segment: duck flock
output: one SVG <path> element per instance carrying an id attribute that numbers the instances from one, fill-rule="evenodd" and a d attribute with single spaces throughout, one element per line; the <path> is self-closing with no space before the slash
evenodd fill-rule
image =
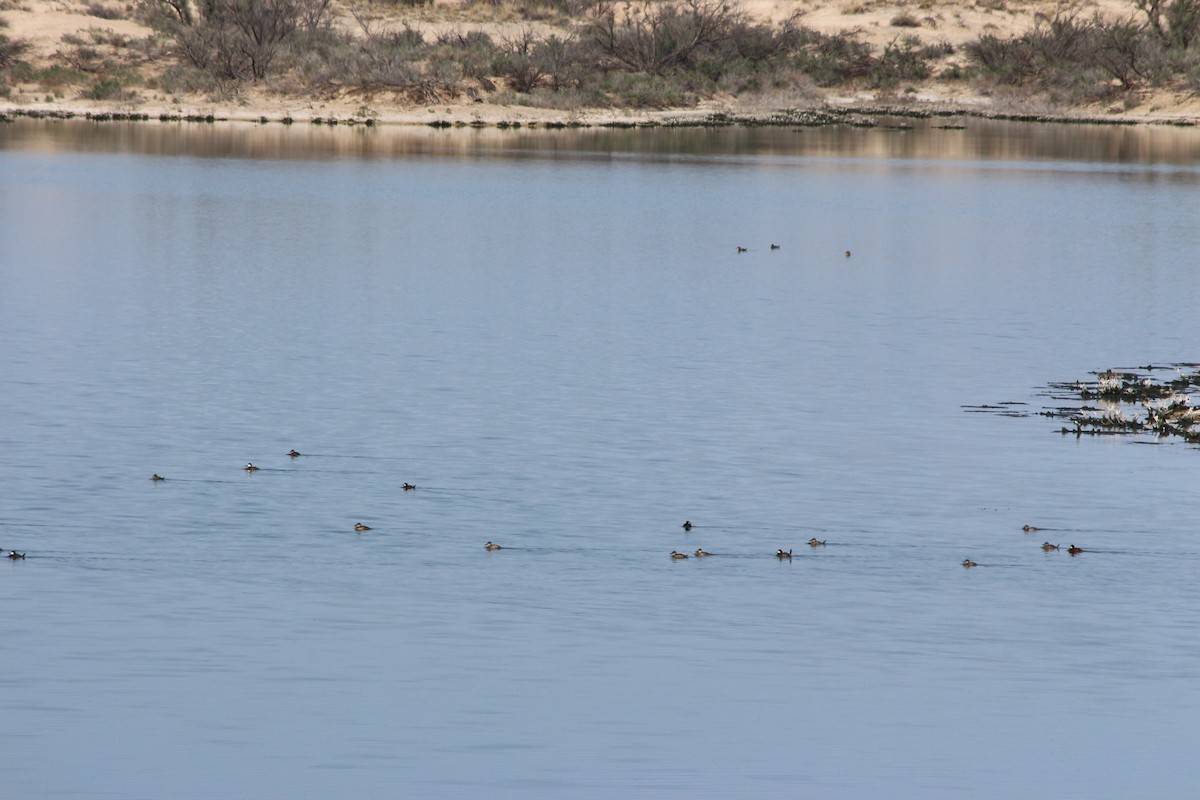
<path id="1" fill-rule="evenodd" d="M 675 561 L 686 560 L 693 557 L 702 558 L 715 555 L 698 547 L 691 555 L 674 550 L 670 551 L 670 558 Z M 794 555 L 792 549 L 785 550 L 778 548 L 774 555 L 779 561 L 790 561 Z M 6 556 L 10 561 L 26 560 L 26 553 L 7 549 Z M 813 549 L 827 546 L 827 541 L 813 537 L 806 543 Z M 1045 541 L 1040 548 L 1047 552 L 1058 551 L 1062 549 L 1060 545 Z M 498 551 L 506 548 L 488 539 L 484 546 L 487 551 Z M 1069 555 L 1076 556 L 1084 552 L 1083 548 L 1072 544 L 1065 550 Z M 371 527 L 361 522 L 356 522 L 353 527 L 356 533 L 371 531 Z M 1039 532 L 1040 528 L 1025 523 L 1021 529 L 1026 533 Z M 963 567 L 970 568 L 980 566 L 977 562 L 967 558 L 961 562 Z M 260 471 L 260 467 L 248 462 L 243 469 L 249 473 Z M 686 533 L 697 527 L 688 519 L 681 526 Z M 155 472 L 149 479 L 153 482 L 161 482 L 167 479 Z M 418 487 L 405 481 L 402 485 L 403 491 L 413 491 Z M 302 454 L 293 448 L 286 455 L 293 459 L 299 458 Z"/>
<path id="2" fill-rule="evenodd" d="M 781 548 L 776 551 L 775 556 L 780 560 L 791 560 L 793 555 L 792 548 L 786 551 Z M 813 537 L 806 543 L 813 549 L 827 546 L 827 541 Z M 1048 552 L 1061 550 L 1060 545 L 1047 542 L 1042 543 L 1042 550 Z M 688 554 L 672 550 L 669 556 L 674 560 L 684 560 L 690 558 Z M 1066 549 L 1072 557 L 1084 552 L 1084 549 L 1072 544 Z M 693 553 L 693 557 L 706 557 L 714 554 L 699 548 Z M 962 566 L 969 568 L 979 566 L 977 562 L 967 558 L 962 561 Z M 690 533 L 696 526 L 690 520 L 686 520 L 681 527 Z M 1040 528 L 1027 524 L 1021 529 L 1027 533 L 1040 531 Z M 492 543 L 488 542 L 489 550 Z"/>

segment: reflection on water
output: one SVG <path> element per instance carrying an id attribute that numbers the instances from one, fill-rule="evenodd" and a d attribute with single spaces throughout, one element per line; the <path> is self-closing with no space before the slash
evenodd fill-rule
<path id="1" fill-rule="evenodd" d="M 1028 401 L 1048 381 L 1110 366 L 1195 361 L 1200 338 L 1196 164 L 1183 156 L 1192 132 L 968 124 L 968 130 L 447 131 L 17 122 L 0 128 L 0 540 L 29 558 L 0 564 L 1 795 L 43 798 L 613 797 L 1052 798 L 1188 797 L 1200 724 L 1200 557 L 1195 447 L 1060 436 L 1060 421 L 963 413 L 963 405 Z M 1087 552 L 1043 552 L 1044 539 Z M 671 560 L 703 546 L 713 557 Z"/>
<path id="2" fill-rule="evenodd" d="M 450 130 L 405 126 L 353 127 L 304 124 L 94 123 L 83 121 L 42 121 L 21 119 L 0 127 L 0 148 L 51 151 L 130 152 L 145 154 L 254 159 L 453 157 L 522 153 L 539 158 L 597 156 L 632 152 L 642 157 L 654 154 L 673 159 L 690 156 L 729 158 L 743 156 L 997 160 L 1052 160 L 1130 164 L 1197 165 L 1200 161 L 1200 131 L 1180 127 L 1044 124 L 1034 125 L 999 121 L 936 118 L 932 120 L 885 119 L 878 128 L 860 128 L 848 126 L 613 129 L 575 129 L 563 130 L 475 128 Z"/>

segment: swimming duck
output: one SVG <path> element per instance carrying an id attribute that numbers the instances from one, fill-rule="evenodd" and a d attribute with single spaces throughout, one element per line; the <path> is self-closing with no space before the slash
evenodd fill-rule
<path id="1" fill-rule="evenodd" d="M 1045 541 L 1041 547 L 1045 551 L 1056 551 L 1060 549 L 1059 545 L 1049 543 Z"/>
<path id="2" fill-rule="evenodd" d="M 747 248 L 738 245 L 737 250 L 738 253 L 742 253 L 747 252 Z"/>
<path id="3" fill-rule="evenodd" d="M 967 568 L 974 567 L 978 566 L 978 564 L 968 559 L 966 559 L 962 562 L 962 566 Z"/>
<path id="4" fill-rule="evenodd" d="M 780 245 L 773 243 L 770 244 L 770 249 L 773 250 L 778 250 L 780 249 Z"/>
<path id="5" fill-rule="evenodd" d="M 687 559 L 688 557 L 687 555 L 673 550 L 671 553 L 671 559 L 678 560 Z"/>
<path id="6" fill-rule="evenodd" d="M 826 546 L 826 541 L 822 540 L 818 540 L 814 537 L 808 541 L 809 546 L 813 547 Z"/>
<path id="7" fill-rule="evenodd" d="M 702 549 L 697 549 L 694 554 L 695 556 L 700 557 L 706 557 L 712 554 Z"/>
<path id="8" fill-rule="evenodd" d="M 689 531 L 695 526 L 689 521 L 685 521 L 682 526 L 685 531 Z"/>
<path id="9" fill-rule="evenodd" d="M 372 530 L 372 528 L 360 522 L 355 524 L 354 528 L 356 532 L 360 532 Z"/>
<path id="10" fill-rule="evenodd" d="M 25 559 L 25 554 L 10 550 L 7 554 L 7 558 L 14 560 Z"/>
<path id="11" fill-rule="evenodd" d="M 851 257 L 851 252 L 850 250 L 846 250 L 844 254 L 846 259 Z"/>
<path id="12" fill-rule="evenodd" d="M 156 473 L 152 475 L 151 480 L 155 482 L 162 481 L 166 479 Z"/>
<path id="13" fill-rule="evenodd" d="M 258 471 L 261 469 L 249 462 L 244 469 L 248 472 Z"/>
<path id="14" fill-rule="evenodd" d="M 403 490 L 407 491 L 416 489 L 415 485 L 405 482 L 402 486 Z"/>
<path id="15" fill-rule="evenodd" d="M 780 560 L 787 559 L 792 559 L 792 550 L 786 551 L 786 552 L 781 549 L 778 549 L 776 555 Z"/>
<path id="16" fill-rule="evenodd" d="M 486 542 L 485 547 L 486 550 L 493 551 L 503 549 L 500 545 L 496 544 L 489 540 Z"/>
<path id="17" fill-rule="evenodd" d="M 1084 549 L 1078 547 L 1072 544 L 1068 549 L 1068 553 L 1071 555 L 1076 555 L 1076 554 L 1084 552 Z"/>
<path id="18" fill-rule="evenodd" d="M 1040 530 L 1040 528 L 1027 524 L 1023 526 L 1022 530 L 1026 532 L 1035 532 Z"/>
<path id="19" fill-rule="evenodd" d="M 301 453 L 292 448 L 287 455 L 294 459 L 300 457 Z"/>

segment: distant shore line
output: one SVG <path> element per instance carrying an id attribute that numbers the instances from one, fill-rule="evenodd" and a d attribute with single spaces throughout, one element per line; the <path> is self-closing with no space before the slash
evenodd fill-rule
<path id="1" fill-rule="evenodd" d="M 474 115 L 434 114 L 428 119 L 418 118 L 418 112 L 400 115 L 354 116 L 278 113 L 195 111 L 138 111 L 72 108 L 43 109 L 0 104 L 0 124 L 18 119 L 85 120 L 96 122 L 225 123 L 383 127 L 478 128 L 513 129 L 525 128 L 550 130 L 607 128 L 614 129 L 653 128 L 756 127 L 790 126 L 817 127 L 840 125 L 863 128 L 881 127 L 883 119 L 974 119 L 1009 122 L 1134 127 L 1150 126 L 1173 127 L 1198 127 L 1200 120 L 1193 118 L 1137 118 L 1071 114 L 1008 112 L 954 106 L 927 108 L 908 106 L 826 106 L 808 109 L 781 109 L 763 112 L 695 111 L 677 109 L 624 115 L 608 110 L 584 110 L 574 114 L 537 116 L 538 109 L 525 108 L 511 116 L 485 120 Z M 941 127 L 961 127 L 949 124 Z"/>

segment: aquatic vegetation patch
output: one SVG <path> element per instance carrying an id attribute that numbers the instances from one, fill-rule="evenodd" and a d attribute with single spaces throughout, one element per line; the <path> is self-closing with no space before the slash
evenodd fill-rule
<path id="1" fill-rule="evenodd" d="M 985 405 L 963 406 L 964 410 L 974 413 L 990 413 L 1012 417 L 1038 416 L 1061 420 L 1065 423 L 1058 431 L 1065 435 L 1147 435 L 1160 440 L 1180 440 L 1189 444 L 1200 444 L 1200 363 L 1175 363 L 1167 365 L 1148 365 L 1125 369 L 1109 369 L 1092 373 L 1093 379 L 1049 383 L 1042 394 L 1056 402 L 1037 411 L 1027 403 L 1014 401 Z M 1061 405 L 1069 400 L 1074 405 Z"/>

